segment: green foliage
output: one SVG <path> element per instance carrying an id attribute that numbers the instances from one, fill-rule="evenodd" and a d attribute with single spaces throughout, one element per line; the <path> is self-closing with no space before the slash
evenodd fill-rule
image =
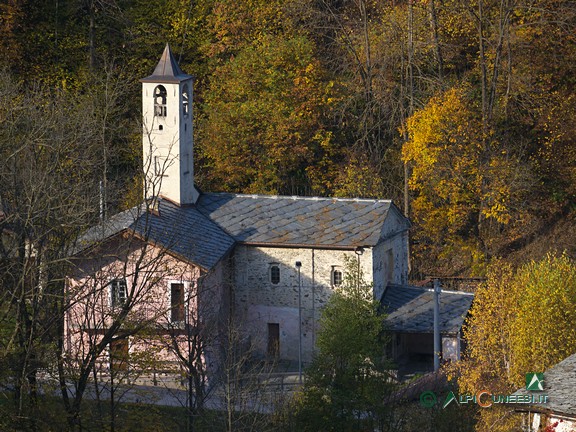
<path id="1" fill-rule="evenodd" d="M 144 432 L 162 432 L 167 430 L 177 432 L 184 432 L 190 430 L 188 427 L 186 409 L 182 407 L 174 407 L 120 402 L 116 408 L 115 430 L 121 432 L 139 431 Z M 66 421 L 66 413 L 60 397 L 42 396 L 39 402 L 39 408 L 35 414 L 35 418 L 31 418 L 31 412 L 22 418 L 15 419 L 14 406 L 11 401 L 4 397 L 0 398 L 0 427 L 3 432 L 29 430 L 35 430 L 39 432 L 64 431 L 69 430 Z M 107 423 L 110 417 L 110 405 L 103 399 L 100 405 L 95 401 L 87 400 L 83 405 L 81 417 L 82 431 L 97 432 L 109 430 Z M 209 432 L 224 431 L 225 429 L 222 413 L 215 411 L 207 411 L 195 422 L 193 430 L 199 432 Z"/>
<path id="2" fill-rule="evenodd" d="M 323 73 L 318 62 L 314 57 L 314 46 L 306 37 L 284 35 L 280 36 L 263 36 L 256 42 L 244 48 L 226 63 L 217 68 L 211 79 L 211 88 L 205 95 L 207 104 L 204 118 L 200 125 L 199 151 L 209 169 L 204 171 L 204 181 L 212 189 L 258 193 L 288 193 L 287 187 L 304 174 L 306 166 L 315 160 L 330 137 L 321 125 L 322 112 L 327 108 L 326 93 L 321 77 Z"/>
<path id="3" fill-rule="evenodd" d="M 343 374 L 358 370 L 365 366 L 367 359 L 375 360 L 381 358 L 383 354 L 382 348 L 386 342 L 386 338 L 383 334 L 385 316 L 378 313 L 378 302 L 373 299 L 372 286 L 366 283 L 362 276 L 358 274 L 355 261 L 351 260 L 346 265 L 345 276 L 342 286 L 336 290 L 323 310 L 320 320 L 320 331 L 317 338 L 318 357 L 335 367 L 335 374 Z"/>
<path id="4" fill-rule="evenodd" d="M 378 303 L 373 300 L 371 286 L 366 283 L 351 260 L 347 265 L 346 276 L 343 284 L 332 296 L 322 312 L 317 342 L 319 352 L 306 373 L 306 382 L 302 392 L 295 397 L 292 408 L 296 410 L 295 423 L 297 430 L 306 431 L 346 431 L 359 430 L 372 424 L 372 429 L 384 418 L 387 409 L 382 402 L 393 386 L 390 382 L 388 373 L 389 365 L 384 355 L 384 350 L 387 338 L 384 332 L 384 316 L 378 313 Z"/>
<path id="5" fill-rule="evenodd" d="M 559 256 L 548 255 L 540 261 L 528 263 L 515 271 L 510 265 L 500 262 L 494 263 L 490 268 L 487 283 L 478 290 L 465 332 L 468 348 L 465 359 L 456 368 L 460 375 L 458 382 L 461 392 L 474 393 L 482 389 L 487 389 L 495 393 L 507 393 L 523 387 L 526 372 L 543 371 L 576 352 L 576 262 L 565 255 Z M 499 421 L 498 430 L 507 431 L 519 420 L 515 417 L 508 418 L 504 408 L 493 407 L 489 410 L 482 410 L 479 430 L 495 421 Z"/>

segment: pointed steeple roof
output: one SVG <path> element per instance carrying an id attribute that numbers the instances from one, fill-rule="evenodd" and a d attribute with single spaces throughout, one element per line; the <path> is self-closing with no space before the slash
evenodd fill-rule
<path id="1" fill-rule="evenodd" d="M 192 76 L 184 73 L 180 68 L 173 55 L 168 43 L 167 43 L 163 53 L 152 75 L 149 76 L 141 80 L 141 82 L 153 82 L 176 83 L 192 78 Z"/>

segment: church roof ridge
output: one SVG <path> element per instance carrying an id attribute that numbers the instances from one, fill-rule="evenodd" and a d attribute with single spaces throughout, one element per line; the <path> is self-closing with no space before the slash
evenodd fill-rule
<path id="1" fill-rule="evenodd" d="M 210 195 L 226 195 L 241 198 L 264 199 L 272 199 L 277 200 L 281 199 L 292 200 L 326 201 L 349 202 L 381 203 L 392 203 L 392 199 L 376 199 L 362 198 L 340 197 L 330 197 L 310 196 L 288 195 L 249 194 L 220 192 L 209 192 Z"/>

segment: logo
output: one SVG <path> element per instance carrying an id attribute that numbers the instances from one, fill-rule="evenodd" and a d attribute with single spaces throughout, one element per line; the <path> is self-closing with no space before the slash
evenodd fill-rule
<path id="1" fill-rule="evenodd" d="M 489 390 L 483 389 L 474 394 L 457 394 L 451 391 L 447 394 L 442 406 L 443 410 L 455 401 L 457 406 L 474 403 L 483 408 L 488 408 L 495 404 L 547 404 L 549 396 L 545 393 L 531 394 L 505 394 L 493 393 Z M 544 373 L 527 373 L 525 376 L 526 390 L 533 392 L 535 391 L 540 392 L 544 392 Z M 426 391 L 420 394 L 420 403 L 423 407 L 430 408 L 437 404 L 437 395 L 432 391 Z"/>
<path id="2" fill-rule="evenodd" d="M 473 394 L 457 394 L 451 391 L 447 394 L 441 407 L 445 409 L 454 402 L 456 406 L 471 404 L 476 404 L 482 408 L 488 408 L 496 404 L 545 404 L 549 403 L 549 397 L 546 393 L 530 394 L 505 394 L 493 393 L 485 389 Z M 530 373 L 526 375 L 526 389 L 530 391 L 543 391 L 543 381 L 544 383 L 543 373 Z M 430 408 L 436 405 L 437 401 L 437 397 L 435 393 L 431 391 L 425 391 L 420 396 L 420 403 L 423 407 Z"/>
<path id="3" fill-rule="evenodd" d="M 435 393 L 432 391 L 426 391 L 420 394 L 420 403 L 423 407 L 430 408 L 434 406 L 437 402 L 437 398 Z"/>
<path id="4" fill-rule="evenodd" d="M 443 409 L 447 407 L 451 402 L 456 401 L 457 405 L 458 403 L 456 396 L 453 391 L 450 391 L 446 398 L 444 403 L 443 405 Z"/>
<path id="5" fill-rule="evenodd" d="M 544 381 L 544 373 L 527 373 L 525 377 L 526 386 L 526 390 L 531 391 L 543 391 L 544 389 L 543 385 Z"/>

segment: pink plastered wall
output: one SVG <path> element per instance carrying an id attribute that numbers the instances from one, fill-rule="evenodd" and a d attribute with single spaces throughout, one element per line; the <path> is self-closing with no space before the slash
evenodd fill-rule
<path id="1" fill-rule="evenodd" d="M 149 367 L 159 370 L 178 369 L 180 361 L 175 353 L 177 344 L 181 352 L 186 353 L 190 346 L 188 339 L 193 337 L 196 348 L 202 348 L 201 356 L 205 362 L 205 351 L 216 352 L 216 340 L 228 313 L 228 302 L 223 263 L 208 272 L 171 254 L 165 249 L 128 236 L 118 236 L 74 259 L 71 273 L 67 281 L 67 299 L 69 303 L 65 318 L 65 353 L 70 365 L 79 365 L 95 347 L 103 348 L 96 362 L 98 370 L 107 370 L 109 365 L 109 345 L 101 343 L 105 333 L 128 341 L 130 369 L 141 369 Z M 171 284 L 182 284 L 184 289 L 184 321 L 172 320 Z M 126 301 L 114 307 L 111 292 L 111 280 L 126 279 Z M 212 362 L 215 356 L 209 355 Z M 198 343 L 198 337 L 204 338 Z"/>

